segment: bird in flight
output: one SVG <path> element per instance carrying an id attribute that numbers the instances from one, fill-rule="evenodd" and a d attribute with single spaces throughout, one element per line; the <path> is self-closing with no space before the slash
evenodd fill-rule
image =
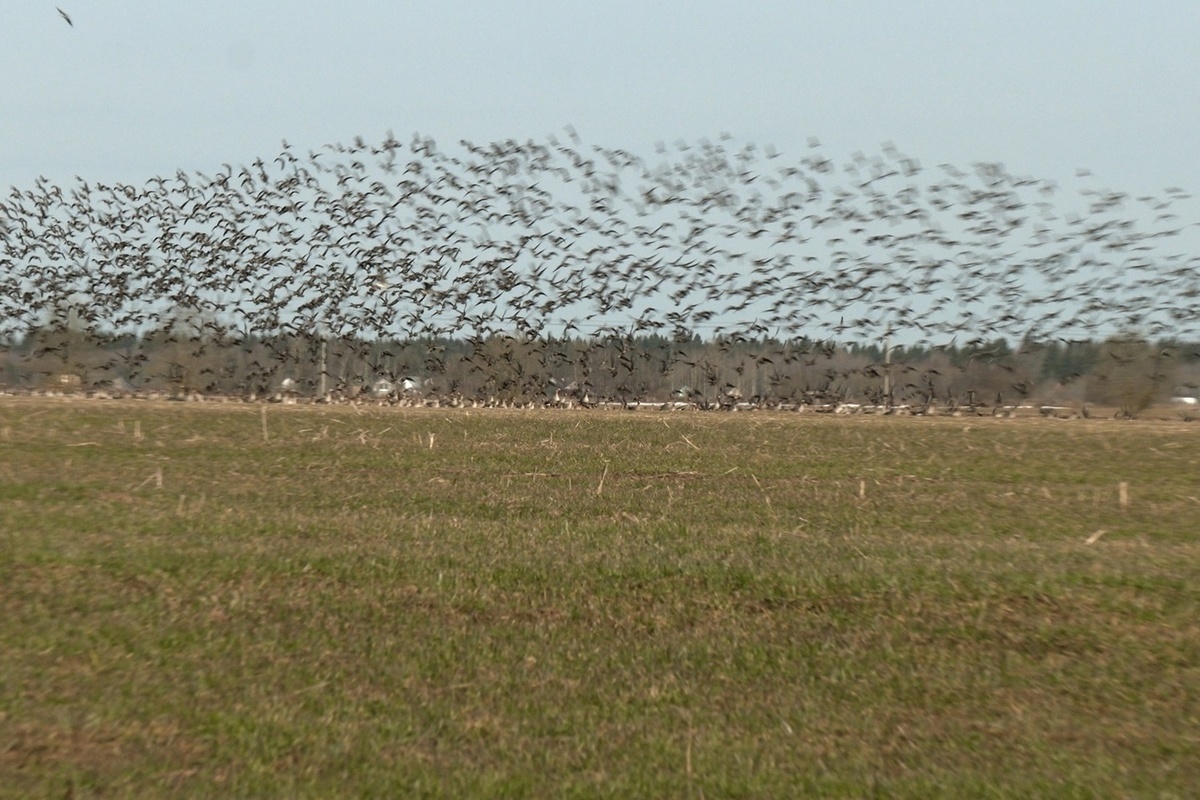
<path id="1" fill-rule="evenodd" d="M 56 9 L 62 18 L 66 21 L 69 26 L 73 27 L 73 22 L 70 16 L 64 11 L 60 8 L 56 7 Z"/>

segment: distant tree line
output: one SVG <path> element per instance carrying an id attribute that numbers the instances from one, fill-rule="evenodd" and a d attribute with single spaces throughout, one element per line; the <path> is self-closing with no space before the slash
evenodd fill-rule
<path id="1" fill-rule="evenodd" d="M 0 351 L 0 383 L 8 390 L 32 390 L 65 386 L 81 390 L 150 391 L 270 397 L 286 386 L 301 395 L 353 396 L 407 383 L 427 395 L 456 395 L 468 399 L 537 402 L 558 393 L 601 400 L 691 400 L 712 405 L 724 402 L 859 402 L 879 404 L 1102 404 L 1137 412 L 1172 395 L 1200 393 L 1200 344 L 1164 340 L 1152 342 L 1132 334 L 1096 341 L 1024 341 L 1015 345 L 1002 338 L 970 345 L 922 346 L 843 345 L 807 339 L 733 336 L 705 339 L 693 332 L 602 337 L 502 335 L 365 340 L 343 337 L 325 339 L 297 334 L 231 338 L 172 322 L 148 334 L 98 335 L 79 330 L 68 317 L 11 340 Z"/>

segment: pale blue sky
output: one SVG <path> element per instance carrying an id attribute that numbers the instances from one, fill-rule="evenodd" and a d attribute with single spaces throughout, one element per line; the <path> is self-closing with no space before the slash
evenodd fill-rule
<path id="1" fill-rule="evenodd" d="M 359 135 L 378 142 L 390 127 L 402 141 L 417 131 L 448 145 L 460 139 L 542 138 L 572 124 L 587 142 L 652 154 L 655 141 L 693 140 L 726 132 L 801 157 L 810 136 L 820 138 L 827 156 L 839 160 L 889 141 L 927 165 L 999 160 L 1018 173 L 1065 179 L 1087 166 L 1104 185 L 1136 192 L 1176 185 L 1200 190 L 1200 47 L 1200 2 L 1158 2 L 799 2 L 509 0 L 501 2 L 241 2 L 167 3 L 160 0 L 56 0 L 75 22 L 68 27 L 52 2 L 4 0 L 0 41 L 0 186 L 27 186 L 37 177 L 136 181 L 181 169 L 206 171 L 277 154 L 283 138 L 302 151 Z"/>

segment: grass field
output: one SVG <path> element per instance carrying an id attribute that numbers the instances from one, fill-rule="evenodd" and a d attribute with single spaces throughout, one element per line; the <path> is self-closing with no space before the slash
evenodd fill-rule
<path id="1" fill-rule="evenodd" d="M 0 796 L 785 797 L 804 796 L 971 797 L 1189 797 L 1200 787 L 1200 426 L 1162 422 L 812 417 L 807 415 L 412 410 L 0 399 Z"/>

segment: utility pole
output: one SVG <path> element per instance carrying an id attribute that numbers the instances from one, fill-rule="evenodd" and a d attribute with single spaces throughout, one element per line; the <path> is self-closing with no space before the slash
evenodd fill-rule
<path id="1" fill-rule="evenodd" d="M 892 404 L 891 371 L 891 357 L 892 349 L 890 343 L 890 335 L 885 338 L 884 349 L 884 395 L 886 399 L 887 408 L 891 408 Z"/>
<path id="2" fill-rule="evenodd" d="M 319 352 L 320 371 L 319 380 L 318 398 L 322 401 L 326 398 L 326 379 L 327 371 L 326 367 L 327 355 L 327 340 L 325 336 L 322 336 L 320 341 Z"/>

